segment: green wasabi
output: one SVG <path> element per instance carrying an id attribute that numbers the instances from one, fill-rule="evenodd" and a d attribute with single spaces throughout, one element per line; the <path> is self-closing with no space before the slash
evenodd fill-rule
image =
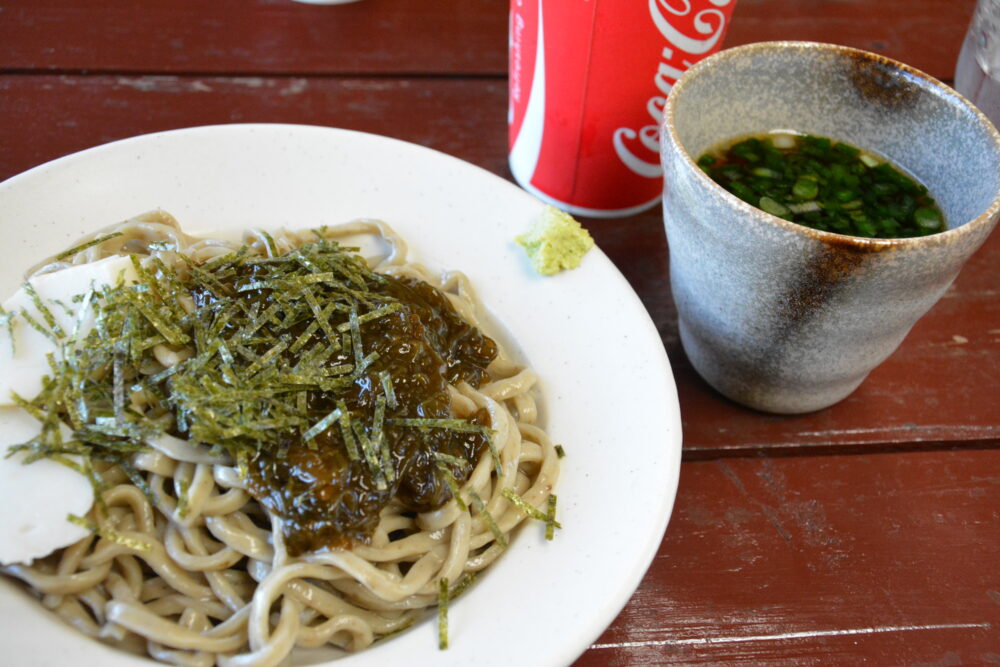
<path id="1" fill-rule="evenodd" d="M 542 275 L 553 275 L 567 269 L 574 269 L 579 266 L 583 257 L 594 245 L 592 237 L 573 217 L 551 206 L 546 206 L 527 233 L 516 237 L 516 242 L 525 248 L 530 261 L 537 272 Z"/>

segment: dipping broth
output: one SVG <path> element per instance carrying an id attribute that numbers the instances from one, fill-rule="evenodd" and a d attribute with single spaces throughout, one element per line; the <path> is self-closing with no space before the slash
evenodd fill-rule
<path id="1" fill-rule="evenodd" d="M 868 238 L 896 238 L 919 237 L 947 230 L 942 212 L 924 186 L 881 158 L 852 146 L 823 137 L 786 132 L 773 132 L 764 135 L 727 141 L 703 154 L 698 160 L 698 166 L 725 189 L 750 204 L 778 217 L 819 230 Z"/>

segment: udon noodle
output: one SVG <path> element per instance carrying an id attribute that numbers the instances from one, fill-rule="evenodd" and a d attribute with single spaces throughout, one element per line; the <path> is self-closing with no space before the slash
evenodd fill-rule
<path id="1" fill-rule="evenodd" d="M 448 388 L 453 416 L 463 419 L 486 411 L 493 448 L 474 462 L 459 494 L 432 511 L 409 512 L 393 501 L 383 508 L 369 541 L 292 555 L 282 533 L 282 519 L 249 494 L 245 469 L 223 451 L 177 437 L 130 454 L 127 465 L 95 464 L 102 495 L 86 518 L 96 530 L 84 539 L 32 564 L 7 566 L 3 572 L 26 583 L 45 605 L 78 630 L 101 641 L 169 663 L 184 665 L 286 665 L 294 648 L 327 646 L 355 652 L 420 620 L 439 602 L 443 580 L 451 594 L 501 555 L 511 532 L 530 515 L 553 511 L 549 498 L 558 476 L 558 449 L 536 423 L 535 374 L 500 351 L 478 389 L 463 381 Z M 317 239 L 312 231 L 246 232 L 241 242 L 188 237 L 168 214 L 158 212 L 141 216 L 91 236 L 117 234 L 62 261 L 46 262 L 33 271 L 48 272 L 118 254 L 136 254 L 144 267 L 160 261 L 180 271 L 187 270 L 182 254 L 198 265 L 245 247 L 263 258 L 285 253 Z M 408 261 L 404 241 L 381 221 L 361 220 L 321 230 L 327 240 L 341 240 L 363 235 L 376 239 L 387 252 L 367 261 L 378 274 L 415 277 L 439 289 L 463 319 L 479 327 L 480 306 L 466 277 L 454 272 L 436 275 Z M 162 369 L 184 358 L 183 352 L 169 346 L 156 355 Z"/>

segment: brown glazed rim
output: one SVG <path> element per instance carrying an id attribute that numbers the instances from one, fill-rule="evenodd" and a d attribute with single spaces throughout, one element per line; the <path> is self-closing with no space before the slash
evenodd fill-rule
<path id="1" fill-rule="evenodd" d="M 729 59 L 740 58 L 749 53 L 785 50 L 832 52 L 887 65 L 911 75 L 919 80 L 918 86 L 928 89 L 952 104 L 972 113 L 981 127 L 993 141 L 996 152 L 1000 156 L 1000 133 L 981 111 L 960 94 L 935 78 L 908 65 L 881 55 L 855 48 L 819 42 L 799 41 L 771 41 L 754 43 L 721 50 L 697 63 L 683 74 L 673 86 L 664 107 L 663 128 L 680 151 L 688 168 L 724 196 L 730 197 L 736 206 L 761 221 L 830 245 L 852 247 L 857 250 L 872 252 L 915 246 L 929 246 L 956 242 L 964 235 L 971 234 L 979 227 L 987 224 L 1000 213 L 1000 188 L 995 194 L 991 204 L 978 216 L 959 226 L 929 236 L 886 239 L 861 237 L 818 230 L 777 217 L 747 203 L 725 190 L 700 169 L 684 148 L 677 135 L 674 124 L 675 101 L 689 80 L 695 80 L 705 70 L 724 65 Z"/>

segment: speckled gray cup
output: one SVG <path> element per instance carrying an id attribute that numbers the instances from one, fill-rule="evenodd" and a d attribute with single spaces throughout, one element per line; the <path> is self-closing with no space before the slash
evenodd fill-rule
<path id="1" fill-rule="evenodd" d="M 798 42 L 757 43 L 722 51 L 693 66 L 674 86 L 665 105 L 661 149 L 665 175 L 664 216 L 670 254 L 671 285 L 678 311 L 681 340 L 693 366 L 718 391 L 737 402 L 768 412 L 797 413 L 822 409 L 846 397 L 898 346 L 915 322 L 940 298 L 965 262 L 994 229 L 1000 209 L 1000 136 L 988 120 L 957 93 L 925 74 L 878 55 L 834 45 Z M 696 157 L 725 140 L 784 128 L 840 140 L 884 156 L 925 183 L 947 217 L 947 232 L 913 239 L 876 240 L 816 231 L 767 214 L 729 194 L 695 166 Z"/>

